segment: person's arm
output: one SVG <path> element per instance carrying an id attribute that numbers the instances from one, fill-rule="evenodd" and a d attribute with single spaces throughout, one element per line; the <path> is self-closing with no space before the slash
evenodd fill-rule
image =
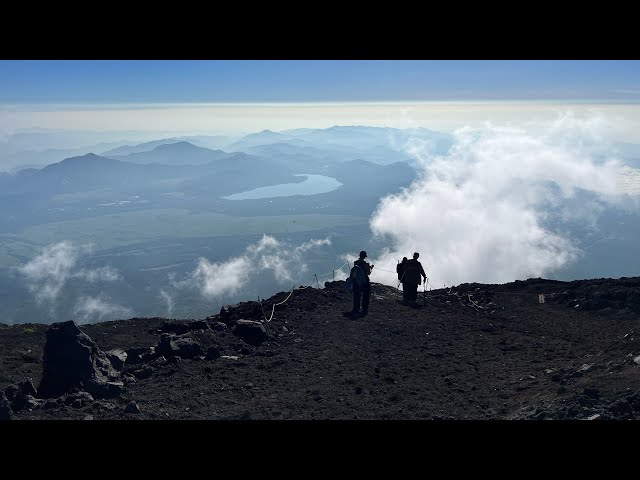
<path id="1" fill-rule="evenodd" d="M 426 280 L 426 274 L 424 270 L 424 269 L 420 263 L 421 276 L 422 274 L 423 280 L 423 284 Z"/>

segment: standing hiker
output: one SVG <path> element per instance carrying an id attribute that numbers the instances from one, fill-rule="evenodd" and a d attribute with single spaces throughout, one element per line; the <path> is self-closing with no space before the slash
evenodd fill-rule
<path id="1" fill-rule="evenodd" d="M 399 283 L 399 284 L 402 283 L 403 287 L 403 303 L 406 304 L 408 303 L 407 294 L 407 290 L 405 287 L 404 280 L 404 276 L 407 260 L 408 262 L 407 257 L 403 257 L 402 262 L 400 262 L 397 266 L 397 272 Z"/>
<path id="2" fill-rule="evenodd" d="M 426 274 L 420 262 L 418 261 L 419 253 L 415 252 L 412 259 L 407 261 L 405 266 L 404 273 L 403 291 L 407 293 L 403 295 L 406 299 L 405 302 L 407 302 L 413 306 L 416 306 L 417 292 L 418 285 L 421 283 L 420 278 L 421 274 L 423 278 L 422 282 L 426 282 Z"/>
<path id="3" fill-rule="evenodd" d="M 366 251 L 361 251 L 358 260 L 354 261 L 354 266 L 351 270 L 351 276 L 353 284 L 353 306 L 352 315 L 357 315 L 360 311 L 360 300 L 362 297 L 362 310 L 361 314 L 364 316 L 367 315 L 370 297 L 370 281 L 369 276 L 374 265 L 371 265 L 364 260 L 367 256 Z"/>

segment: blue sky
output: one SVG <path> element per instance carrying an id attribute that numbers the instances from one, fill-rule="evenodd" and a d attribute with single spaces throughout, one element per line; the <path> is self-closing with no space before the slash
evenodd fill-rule
<path id="1" fill-rule="evenodd" d="M 268 102 L 315 102 L 497 100 L 609 100 L 635 103 L 640 97 L 640 61 L 477 61 L 381 61 L 273 61 L 269 60 L 241 61 L 103 61 L 47 61 L 0 61 L 0 103 L 89 103 Z"/>

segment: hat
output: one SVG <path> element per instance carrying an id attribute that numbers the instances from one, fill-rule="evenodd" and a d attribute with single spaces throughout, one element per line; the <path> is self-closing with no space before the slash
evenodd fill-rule
<path id="1" fill-rule="evenodd" d="M 413 256 L 414 258 L 418 258 L 419 257 L 419 253 L 418 252 L 414 252 Z"/>
<path id="2" fill-rule="evenodd" d="M 361 251 L 359 255 L 361 259 L 362 258 L 366 258 L 367 256 L 367 255 L 366 251 Z"/>

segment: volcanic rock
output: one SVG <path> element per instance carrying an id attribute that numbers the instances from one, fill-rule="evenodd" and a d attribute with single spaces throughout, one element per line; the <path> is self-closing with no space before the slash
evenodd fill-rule
<path id="1" fill-rule="evenodd" d="M 43 360 L 43 374 L 38 390 L 41 397 L 50 398 L 71 392 L 78 388 L 83 388 L 95 396 L 107 396 L 112 394 L 117 390 L 107 384 L 119 379 L 119 372 L 115 370 L 106 354 L 97 346 L 93 340 L 81 331 L 73 321 L 52 324 L 47 332 Z"/>
<path id="2" fill-rule="evenodd" d="M 239 319 L 233 331 L 234 335 L 238 336 L 251 345 L 258 346 L 265 341 L 268 337 L 265 327 L 261 322 L 249 320 Z"/>

